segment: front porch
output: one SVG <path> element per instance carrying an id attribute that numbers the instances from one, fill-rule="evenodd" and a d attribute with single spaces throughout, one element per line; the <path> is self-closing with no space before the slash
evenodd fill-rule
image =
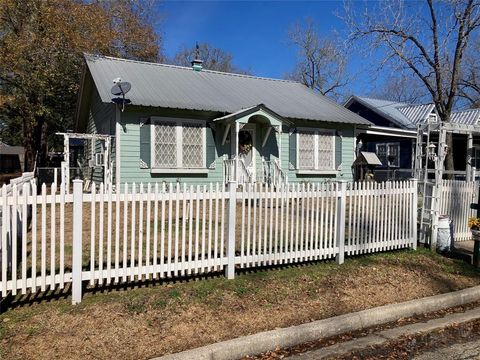
<path id="1" fill-rule="evenodd" d="M 221 147 L 226 146 L 228 150 L 223 159 L 223 179 L 225 183 L 234 181 L 241 185 L 256 183 L 270 184 L 279 186 L 288 182 L 287 174 L 282 168 L 281 154 L 282 150 L 281 138 L 282 127 L 287 121 L 261 104 L 214 120 L 221 133 Z"/>

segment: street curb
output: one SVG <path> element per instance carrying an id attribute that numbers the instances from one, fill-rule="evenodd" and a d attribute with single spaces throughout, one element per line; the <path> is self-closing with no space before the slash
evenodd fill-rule
<path id="1" fill-rule="evenodd" d="M 282 328 L 233 339 L 178 353 L 156 358 L 152 360 L 232 360 L 273 350 L 278 347 L 289 347 L 322 338 L 334 336 L 351 331 L 395 321 L 401 318 L 440 310 L 473 302 L 480 300 L 480 285 L 462 290 L 409 301 L 401 303 L 387 305 L 334 317 L 287 328 Z"/>

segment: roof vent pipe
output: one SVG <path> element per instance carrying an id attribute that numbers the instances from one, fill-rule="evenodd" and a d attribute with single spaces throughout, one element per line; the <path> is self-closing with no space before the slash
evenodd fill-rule
<path id="1" fill-rule="evenodd" d="M 200 55 L 199 46 L 197 42 L 196 46 L 195 55 L 195 59 L 191 62 L 193 70 L 197 71 L 201 71 L 203 62 L 200 58 Z"/>

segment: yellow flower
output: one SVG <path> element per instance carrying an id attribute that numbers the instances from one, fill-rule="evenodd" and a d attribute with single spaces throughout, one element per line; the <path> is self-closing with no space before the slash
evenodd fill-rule
<path id="1" fill-rule="evenodd" d="M 480 229 L 480 218 L 474 217 L 470 217 L 468 221 L 468 227 L 471 229 Z"/>

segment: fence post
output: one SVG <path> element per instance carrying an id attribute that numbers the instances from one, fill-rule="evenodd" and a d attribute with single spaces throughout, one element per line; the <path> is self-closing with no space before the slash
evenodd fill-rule
<path id="1" fill-rule="evenodd" d="M 336 237 L 336 244 L 339 250 L 339 251 L 336 257 L 336 262 L 339 264 L 343 264 L 345 255 L 345 229 L 346 209 L 347 181 L 338 181 L 337 184 L 337 189 L 338 193 L 337 198 L 337 225 L 335 237 Z"/>
<path id="2" fill-rule="evenodd" d="M 235 273 L 235 240 L 236 215 L 237 185 L 236 181 L 229 181 L 228 187 L 229 193 L 229 199 L 228 222 L 227 247 L 227 260 L 226 275 L 227 279 L 234 279 Z"/>
<path id="3" fill-rule="evenodd" d="M 72 304 L 74 305 L 81 302 L 82 294 L 82 226 L 83 188 L 83 180 L 73 180 L 73 241 L 72 264 Z"/>
<path id="4" fill-rule="evenodd" d="M 413 233 L 413 247 L 412 245 L 413 250 L 417 250 L 418 232 L 418 179 L 414 178 L 410 180 L 413 188 L 413 198 L 412 203 L 413 201 L 411 212 L 412 210 L 412 217 L 411 217 Z"/>

